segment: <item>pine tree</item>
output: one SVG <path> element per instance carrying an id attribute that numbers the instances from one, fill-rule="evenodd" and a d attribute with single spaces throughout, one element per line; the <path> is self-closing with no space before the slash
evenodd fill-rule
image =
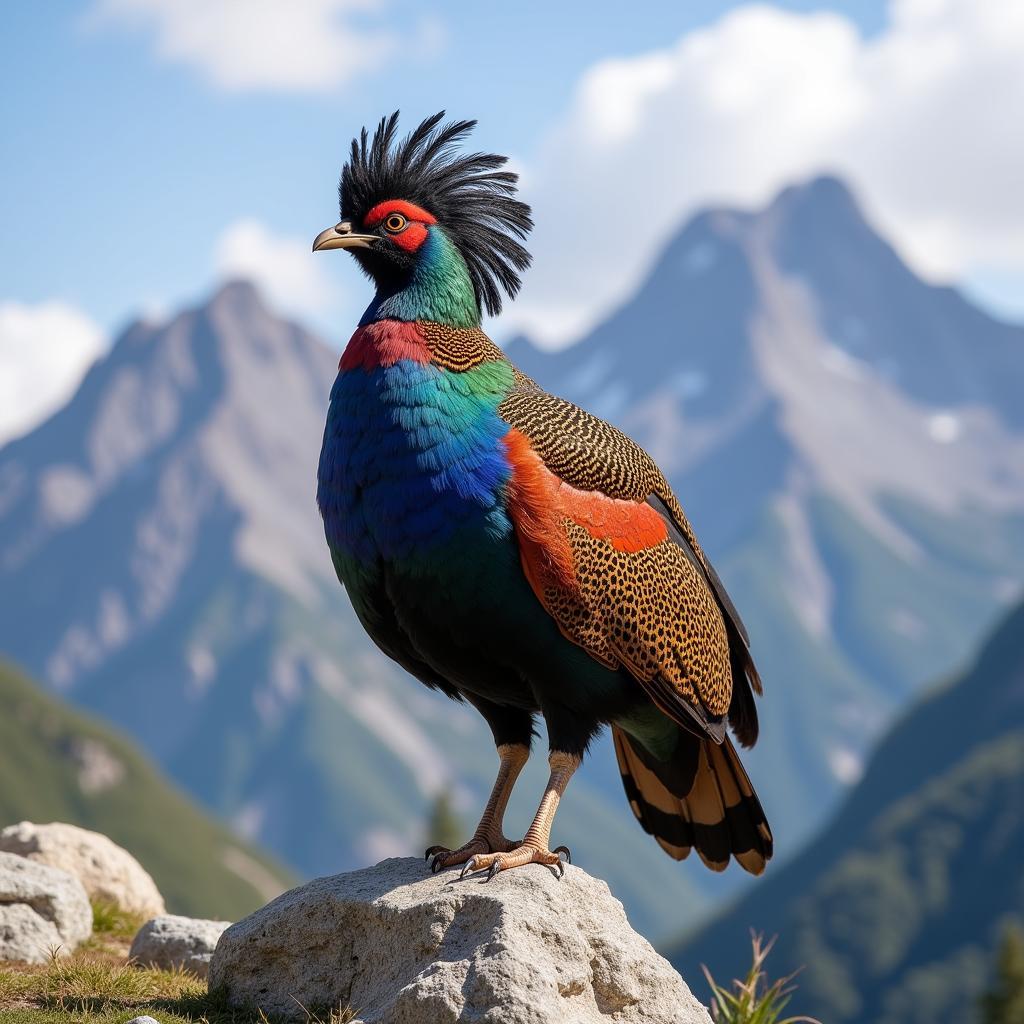
<path id="1" fill-rule="evenodd" d="M 1007 928 L 999 948 L 994 985 L 980 999 L 980 1017 L 982 1024 L 1024 1024 L 1024 929 L 1015 924 Z"/>
<path id="2" fill-rule="evenodd" d="M 427 822 L 427 843 L 431 845 L 436 844 L 454 850 L 461 846 L 465 838 L 463 834 L 465 830 L 453 808 L 450 793 L 446 790 L 440 792 L 435 799 Z"/>

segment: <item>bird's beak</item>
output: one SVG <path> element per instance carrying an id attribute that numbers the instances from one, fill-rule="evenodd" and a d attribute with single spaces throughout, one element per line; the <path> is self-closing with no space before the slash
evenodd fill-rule
<path id="1" fill-rule="evenodd" d="M 336 225 L 325 230 L 318 234 L 314 240 L 312 248 L 313 252 L 330 249 L 344 249 L 370 246 L 379 239 L 379 235 L 369 234 L 362 234 L 354 232 L 352 223 L 346 219 Z"/>

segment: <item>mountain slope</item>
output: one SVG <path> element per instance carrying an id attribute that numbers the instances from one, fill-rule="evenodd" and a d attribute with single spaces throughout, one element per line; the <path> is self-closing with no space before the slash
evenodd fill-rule
<path id="1" fill-rule="evenodd" d="M 387 661 L 366 639 L 334 574 L 314 501 L 316 464 L 336 359 L 318 339 L 270 313 L 250 286 L 235 284 L 162 326 L 133 324 L 90 372 L 69 405 L 32 433 L 0 450 L 0 646 L 58 692 L 129 731 L 178 783 L 238 831 L 259 841 L 304 875 L 326 874 L 423 849 L 426 812 L 437 793 L 450 788 L 468 828 L 485 800 L 497 764 L 489 732 L 475 712 L 430 693 Z M 632 826 L 619 788 L 604 781 L 616 771 L 609 751 L 609 763 L 581 776 L 559 822 L 560 841 L 615 887 L 637 926 L 663 936 L 692 921 L 707 904 L 649 838 Z M 536 757 L 517 789 L 510 820 L 525 830 L 546 778 L 546 760 Z M 621 841 L 598 843 L 595 830 L 622 830 Z"/>
<path id="2" fill-rule="evenodd" d="M 802 855 L 720 918 L 668 954 L 685 971 L 704 961 L 723 975 L 742 967 L 740 952 L 748 927 L 780 935 L 773 957 L 776 972 L 806 967 L 800 978 L 799 1010 L 836 1024 L 924 1024 L 938 1020 L 970 1021 L 1006 921 L 1024 916 L 1024 604 L 1002 623 L 968 671 L 915 706 L 884 739 L 840 813 Z"/>
<path id="3" fill-rule="evenodd" d="M 767 695 L 761 703 L 762 738 L 748 760 L 783 854 L 795 851 L 858 773 L 874 739 L 921 685 L 963 658 L 1024 581 L 1024 426 L 1018 394 L 1024 377 L 1024 330 L 990 320 L 951 290 L 924 285 L 866 223 L 849 191 L 836 179 L 822 178 L 784 191 L 762 211 L 711 210 L 697 216 L 665 247 L 637 295 L 579 343 L 556 353 L 540 352 L 520 337 L 509 346 L 510 357 L 547 387 L 614 421 L 643 443 L 662 464 L 749 627 Z"/>
<path id="4" fill-rule="evenodd" d="M 288 873 L 202 813 L 160 775 L 138 749 L 98 721 L 73 710 L 41 691 L 11 666 L 0 661 L 0 827 L 23 820 L 68 822 L 99 831 L 131 851 L 153 876 L 172 913 L 234 920 L 256 909 L 293 882 Z"/>
<path id="5" fill-rule="evenodd" d="M 785 192 L 762 212 L 710 211 L 694 218 L 658 257 L 638 294 L 579 344 L 551 355 L 516 341 L 510 356 L 545 386 L 615 421 L 661 461 L 747 622 L 768 694 L 760 703 L 763 738 L 747 759 L 777 837 L 780 864 L 820 823 L 861 769 L 865 752 L 923 682 L 960 661 L 1024 581 L 1024 437 L 1006 381 L 1024 379 L 1024 331 L 989 320 L 952 292 L 920 283 L 865 223 L 843 185 L 826 178 Z M 134 324 L 90 374 L 66 409 L 0 452 L 0 644 L 45 683 L 123 726 L 200 802 L 307 874 L 331 872 L 420 847 L 427 809 L 437 793 L 450 787 L 462 818 L 472 821 L 494 776 L 494 752 L 476 714 L 436 698 L 405 678 L 367 643 L 333 575 L 313 501 L 315 466 L 335 358 L 312 335 L 270 314 L 248 286 L 234 285 L 162 326 Z M 606 737 L 595 748 L 559 816 L 559 840 L 615 888 L 637 926 L 655 936 L 677 932 L 745 878 L 673 863 L 633 825 Z M 528 821 L 543 783 L 544 758 L 534 758 L 512 802 L 512 821 Z"/>

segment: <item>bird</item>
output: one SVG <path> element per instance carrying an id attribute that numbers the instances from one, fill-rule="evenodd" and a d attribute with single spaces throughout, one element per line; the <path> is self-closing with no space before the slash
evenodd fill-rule
<path id="1" fill-rule="evenodd" d="M 433 872 L 462 866 L 460 876 L 497 873 L 532 863 L 548 865 L 560 878 L 571 855 L 565 845 L 550 849 L 553 820 L 571 778 L 597 734 L 609 727 L 626 798 L 639 825 L 677 861 L 695 851 L 708 868 L 721 872 L 733 861 L 759 875 L 772 855 L 773 835 L 732 739 L 749 748 L 759 736 L 754 694 L 763 693 L 746 629 L 665 476 L 648 453 L 616 427 L 546 390 L 515 367 L 481 327 L 483 313 L 494 317 L 517 293 L 532 258 L 524 245 L 534 221 L 503 155 L 465 150 L 476 123 L 436 113 L 402 136 L 397 111 L 353 139 L 339 181 L 340 221 L 315 236 L 313 251 L 346 250 L 370 280 L 375 292 L 342 354 L 329 402 L 317 477 L 317 501 L 333 566 L 363 628 L 379 649 L 424 685 L 476 709 L 490 728 L 498 757 L 498 774 L 476 830 L 462 847 L 427 849 Z M 504 812 L 517 779 L 531 752 L 539 715 L 547 725 L 549 777 L 534 818 L 522 840 L 505 837 Z"/>

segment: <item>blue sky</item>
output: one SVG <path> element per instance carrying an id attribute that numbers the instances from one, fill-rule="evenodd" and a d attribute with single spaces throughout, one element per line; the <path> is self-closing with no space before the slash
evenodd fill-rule
<path id="1" fill-rule="evenodd" d="M 1019 19 L 997 12 L 998 0 L 904 0 L 893 6 L 877 2 L 739 4 L 706 0 L 632 5 L 524 0 L 513 5 L 313 0 L 277 8 L 302 13 L 260 24 L 232 0 L 98 0 L 6 6 L 0 42 L 0 85 L 4 99 L 2 218 L 5 242 L 0 308 L 22 313 L 15 354 L 24 362 L 32 310 L 55 305 L 108 335 L 141 310 L 157 312 L 197 298 L 221 275 L 250 264 L 271 283 L 272 297 L 340 343 L 366 298 L 365 285 L 342 259 L 308 265 L 298 249 L 336 216 L 336 182 L 347 141 L 358 127 L 399 106 L 409 123 L 437 109 L 479 118 L 478 145 L 508 153 L 524 171 L 524 193 L 536 207 L 538 263 L 523 295 L 524 324 L 563 342 L 604 310 L 587 295 L 615 293 L 601 281 L 633 281 L 674 224 L 639 232 L 642 246 L 627 265 L 576 258 L 562 222 L 605 218 L 611 193 L 617 206 L 662 190 L 673 221 L 707 201 L 760 202 L 786 180 L 823 169 L 847 171 L 870 213 L 923 273 L 966 281 L 995 308 L 1023 310 L 1024 232 L 978 201 L 988 159 L 1000 182 L 1021 170 L 1019 130 L 996 120 L 980 144 L 966 137 L 979 162 L 931 174 L 942 155 L 942 126 L 925 124 L 954 90 L 981 108 L 986 89 L 1008 90 L 990 68 L 1006 65 L 1012 91 L 1020 52 L 1003 53 L 1007 33 L 1024 35 Z M 925 164 L 892 170 L 907 129 L 885 113 L 889 109 L 921 111 L 913 150 Z M 778 155 L 755 142 L 760 125 L 777 117 Z M 971 40 L 951 64 L 940 52 L 948 35 Z M 968 107 L 964 131 L 973 133 L 978 110 Z M 557 275 L 568 261 L 575 271 L 561 287 Z M 0 368 L 4 367 L 4 319 L 0 314 Z M 689 173 L 702 153 L 711 166 Z M 660 153 L 666 134 L 679 142 Z"/>
<path id="2" fill-rule="evenodd" d="M 623 18 L 621 5 L 609 4 L 603 17 L 592 3 L 529 2 L 508 5 L 395 3 L 365 22 L 400 33 L 399 50 L 376 69 L 325 94 L 217 90 L 189 67 L 162 62 L 153 55 L 152 32 L 115 24 L 97 25 L 88 3 L 11 4 L 0 44 L 0 86 L 5 96 L 3 223 L 18 259 L 5 261 L 3 295 L 30 303 L 61 295 L 110 329 L 142 304 L 164 305 L 194 294 L 209 282 L 215 240 L 228 223 L 254 214 L 277 232 L 314 234 L 333 217 L 337 176 L 347 141 L 358 127 L 397 107 L 413 120 L 441 108 L 480 120 L 480 145 L 527 157 L 584 69 L 604 56 L 640 53 L 715 18 L 732 5 L 723 1 L 648 4 L 642 17 Z M 794 9 L 831 6 L 853 15 L 868 32 L 878 28 L 884 5 L 868 2 L 827 5 L 785 4 Z M 421 34 L 432 37 L 419 55 Z"/>

